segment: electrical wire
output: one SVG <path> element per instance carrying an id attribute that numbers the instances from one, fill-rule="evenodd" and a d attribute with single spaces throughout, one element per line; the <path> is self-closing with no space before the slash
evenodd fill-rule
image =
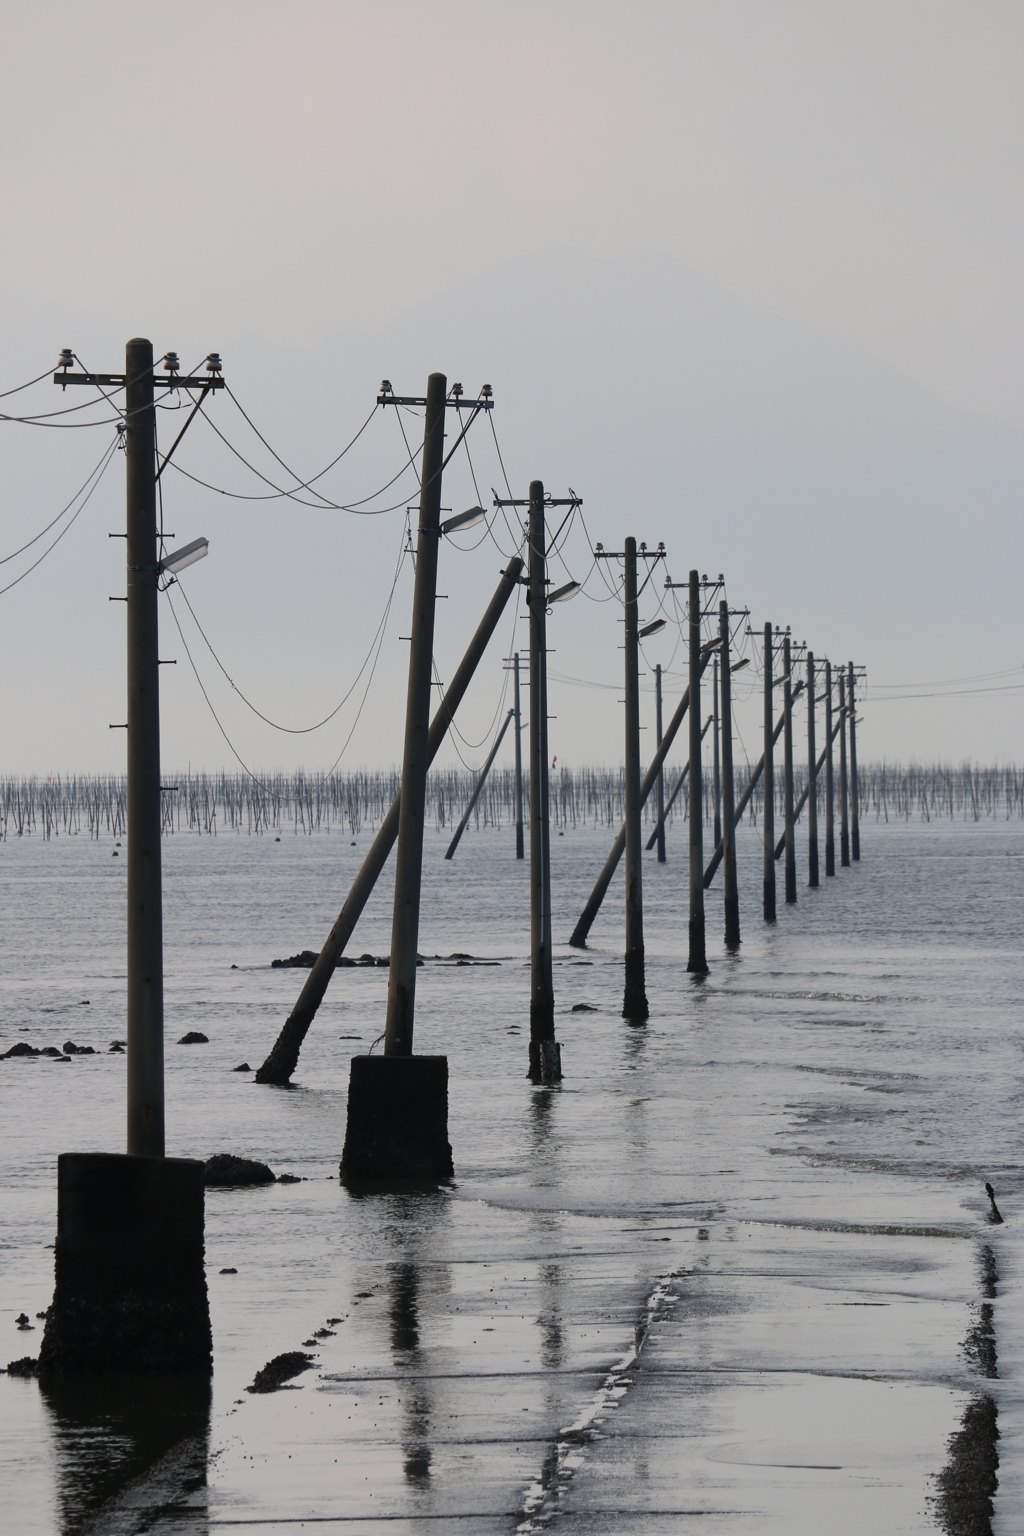
<path id="1" fill-rule="evenodd" d="M 75 513 L 53 541 L 35 561 L 28 568 L 12 581 L 0 589 L 0 597 L 22 581 L 44 561 L 75 523 L 101 481 L 106 470 L 119 444 L 119 437 L 115 437 L 104 453 L 97 468 L 92 471 L 69 506 L 74 505 L 74 501 L 83 498 Z"/>
<path id="2" fill-rule="evenodd" d="M 23 391 L 44 380 L 50 377 L 52 369 L 48 368 L 44 373 L 29 381 L 23 384 L 0 392 L 0 399 L 5 398 Z"/>
<path id="3" fill-rule="evenodd" d="M 180 577 L 176 579 L 181 595 L 198 630 L 217 666 L 234 691 L 248 708 L 262 721 L 273 729 L 285 734 L 301 735 L 313 733 L 329 723 L 339 713 L 356 689 L 389 616 L 401 569 L 404 549 L 400 544 L 399 557 L 387 601 L 366 657 L 351 686 L 334 709 L 322 719 L 311 726 L 300 728 L 287 727 L 273 720 L 262 712 L 241 690 L 230 675 L 204 630 L 180 581 Z"/>
<path id="4" fill-rule="evenodd" d="M 33 545 L 63 518 L 78 499 L 93 476 L 100 468 L 111 449 L 110 445 L 104 448 L 100 459 L 83 484 L 64 508 L 38 533 L 18 549 L 7 556 L 0 558 L 0 565 L 8 563 Z"/>

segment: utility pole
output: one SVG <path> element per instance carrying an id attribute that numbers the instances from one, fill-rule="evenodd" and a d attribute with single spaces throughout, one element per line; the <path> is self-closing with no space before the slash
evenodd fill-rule
<path id="1" fill-rule="evenodd" d="M 638 606 L 637 581 L 637 547 L 635 538 L 628 537 L 624 543 L 625 758 L 626 898 L 625 986 L 622 1013 L 624 1018 L 647 1019 L 649 1011 L 645 987 L 642 886 L 641 779 L 640 742 Z"/>
<path id="2" fill-rule="evenodd" d="M 529 1076 L 533 1082 L 554 1083 L 562 1080 L 560 1045 L 555 1038 L 552 957 L 552 916 L 551 907 L 546 617 L 549 602 L 563 600 L 579 588 L 575 581 L 553 593 L 548 593 L 546 507 L 581 507 L 580 497 L 556 498 L 546 496 L 542 480 L 531 481 L 528 501 L 495 499 L 495 506 L 527 507 L 528 572 L 527 595 L 530 641 L 530 719 L 529 723 L 530 797 L 531 974 Z"/>
<path id="3" fill-rule="evenodd" d="M 700 684 L 702 671 L 701 636 L 701 585 L 698 571 L 692 569 L 689 575 L 689 889 L 689 950 L 687 972 L 699 974 L 707 974 L 703 872 L 703 807 L 701 754 L 702 750 Z"/>
<path id="4" fill-rule="evenodd" d="M 656 832 L 657 852 L 657 861 L 662 864 L 666 862 L 664 783 L 664 774 L 663 765 L 659 764 L 656 789 L 656 802 L 658 821 Z M 660 749 L 663 736 L 663 713 L 662 668 L 660 663 L 655 666 L 656 700 L 656 746 Z"/>
<path id="5" fill-rule="evenodd" d="M 517 649 L 513 659 L 514 681 L 514 700 L 515 722 L 514 728 L 515 758 L 515 816 L 516 860 L 524 860 L 523 801 L 522 759 L 521 734 L 521 707 L 520 656 Z"/>
<path id="6" fill-rule="evenodd" d="M 445 374 L 433 373 L 428 379 L 420 479 L 421 487 L 417 540 L 399 826 L 384 1051 L 384 1057 L 412 1057 L 413 1036 L 426 780 L 428 763 L 427 740 L 430 722 L 434 628 L 447 386 Z"/>
<path id="7" fill-rule="evenodd" d="M 835 805 L 833 742 L 834 738 L 833 719 L 833 689 L 831 663 L 825 660 L 825 688 L 824 692 L 825 710 L 825 812 L 826 824 L 825 847 L 825 877 L 835 877 L 835 865 L 834 809 Z"/>
<path id="8" fill-rule="evenodd" d="M 728 949 L 735 950 L 741 944 L 735 842 L 735 789 L 732 746 L 731 681 L 730 637 L 728 601 L 721 599 L 719 606 L 719 627 L 721 670 L 721 710 L 724 842 L 724 886 L 725 942 Z M 721 833 L 716 840 L 716 848 L 723 837 Z"/>
<path id="9" fill-rule="evenodd" d="M 838 678 L 840 725 L 840 831 L 841 867 L 850 867 L 849 829 L 849 791 L 847 765 L 847 725 L 848 713 L 845 694 L 845 679 L 843 669 L 840 668 Z"/>
<path id="10" fill-rule="evenodd" d="M 210 353 L 204 374 L 181 377 L 176 353 L 164 354 L 165 373 L 156 377 L 152 342 L 139 337 L 127 342 L 124 375 L 72 373 L 73 351 L 65 349 L 54 382 L 125 392 L 127 687 L 127 1155 L 62 1153 L 58 1159 L 58 1230 L 55 1257 L 55 1290 L 40 1349 L 40 1377 L 114 1370 L 156 1374 L 176 1370 L 207 1376 L 212 1368 L 212 1345 L 204 1265 L 204 1171 L 201 1161 L 165 1157 L 158 600 L 160 576 L 182 569 L 207 551 L 205 539 L 164 558 L 158 546 L 157 479 L 208 392 L 224 386 L 219 355 Z M 200 397 L 159 468 L 157 458 L 155 390 L 200 390 Z"/>
<path id="11" fill-rule="evenodd" d="M 766 623 L 764 627 L 764 711 L 763 798 L 764 802 L 763 825 L 763 917 L 766 922 L 774 922 L 776 918 L 776 900 L 774 842 L 774 726 L 773 675 L 773 639 L 772 624 Z"/>
<path id="12" fill-rule="evenodd" d="M 807 789 L 808 829 L 809 888 L 819 887 L 818 833 L 817 808 L 817 759 L 815 725 L 815 692 L 816 686 L 814 654 L 808 650 L 806 683 L 808 718 L 808 785 Z"/>
<path id="13" fill-rule="evenodd" d="M 850 736 L 850 788 L 851 810 L 851 854 L 853 862 L 860 860 L 859 830 L 859 792 L 856 743 L 855 671 L 852 661 L 848 663 L 848 693 Z"/>
<path id="14" fill-rule="evenodd" d="M 785 900 L 788 905 L 797 903 L 795 846 L 793 733 L 792 722 L 792 656 L 790 635 L 787 629 L 783 642 L 784 688 L 784 824 L 785 850 Z"/>
<path id="15" fill-rule="evenodd" d="M 420 1180 L 433 1182 L 453 1174 L 452 1150 L 447 1135 L 448 1058 L 413 1054 L 416 977 L 427 772 L 430 761 L 430 724 L 437 567 L 442 526 L 440 519 L 443 469 L 481 410 L 492 409 L 490 386 L 484 386 L 447 457 L 445 453 L 446 408 L 462 409 L 462 385 L 454 385 L 449 398 L 445 374 L 431 373 L 425 398 L 397 397 L 386 380 L 377 401 L 383 406 L 414 406 L 424 410 L 424 437 L 420 468 L 420 489 L 391 942 L 383 1055 L 352 1058 L 343 1167 L 348 1179 Z"/>
<path id="16" fill-rule="evenodd" d="M 720 735 L 719 700 L 719 659 L 716 655 L 713 660 L 713 821 L 714 843 L 716 847 L 721 840 L 722 834 L 721 799 Z"/>

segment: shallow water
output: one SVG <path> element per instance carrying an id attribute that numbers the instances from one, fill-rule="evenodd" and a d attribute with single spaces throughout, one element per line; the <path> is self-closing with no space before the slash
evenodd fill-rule
<path id="1" fill-rule="evenodd" d="M 416 1049 L 449 1054 L 455 1187 L 436 1195 L 352 1197 L 337 1181 L 349 1061 L 383 1030 L 386 970 L 339 971 L 308 1038 L 292 1090 L 263 1089 L 231 1068 L 263 1060 L 304 976 L 268 968 L 270 958 L 321 944 L 369 839 L 173 836 L 165 841 L 167 1040 L 200 1028 L 209 1045 L 167 1048 L 168 1152 L 205 1157 L 229 1149 L 307 1182 L 207 1193 L 207 1253 L 216 1363 L 211 1401 L 44 1395 L 35 1382 L 0 1377 L 0 1508 L 11 1531 L 281 1529 L 312 1519 L 356 1531 L 645 1531 L 812 1532 L 934 1531 L 934 1478 L 969 1397 L 989 1389 L 1000 1402 L 999 1532 L 1021 1529 L 1024 1342 L 1016 1216 L 1024 1195 L 1021 1141 L 1023 832 L 1018 823 L 883 825 L 862 826 L 862 859 L 765 928 L 756 914 L 760 853 L 750 828 L 741 835 L 742 952 L 721 950 L 720 889 L 709 892 L 709 979 L 685 975 L 685 829 L 679 828 L 666 865 L 645 864 L 649 1023 L 621 1020 L 621 885 L 615 884 L 585 954 L 559 946 L 554 976 L 565 1084 L 543 1089 L 526 1082 L 528 886 L 509 831 L 467 834 L 450 864 L 443 835 L 428 836 L 421 952 L 501 959 L 484 968 L 431 958 L 418 974 Z M 22 839 L 0 845 L 1 1044 L 94 1044 L 98 1056 L 0 1062 L 3 1211 L 0 1319 L 10 1358 L 37 1351 L 40 1332 L 19 1333 L 13 1320 L 50 1302 L 57 1152 L 123 1147 L 124 1059 L 105 1050 L 123 1032 L 123 861 L 106 841 Z M 611 840 L 606 830 L 570 830 L 553 840 L 556 935 L 566 938 Z M 995 1304 L 999 1378 L 982 1380 L 960 1348 L 981 1300 L 981 1245 L 992 1246 L 1000 1278 Z M 335 1317 L 294 1389 L 256 1398 L 243 1391 L 269 1357 L 299 1347 Z M 386 876 L 349 950 L 387 953 L 390 893 Z M 1006 1226 L 986 1225 L 985 1178 L 996 1186 Z"/>

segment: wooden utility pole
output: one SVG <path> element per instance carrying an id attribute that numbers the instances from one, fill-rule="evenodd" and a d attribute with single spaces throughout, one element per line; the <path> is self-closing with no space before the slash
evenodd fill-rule
<path id="1" fill-rule="evenodd" d="M 839 734 L 840 742 L 840 831 L 841 867 L 850 867 L 849 831 L 849 804 L 847 758 L 847 711 L 845 693 L 845 680 L 842 668 L 840 668 L 838 677 L 840 726 Z"/>
<path id="2" fill-rule="evenodd" d="M 411 637 L 401 795 L 384 1052 L 385 1057 L 407 1057 L 412 1055 L 425 805 L 433 658 L 433 646 L 447 384 L 445 374 L 430 374 L 427 387 Z"/>
<path id="3" fill-rule="evenodd" d="M 713 660 L 713 820 L 714 846 L 721 840 L 722 834 L 721 799 L 720 732 L 719 699 L 719 659 L 716 655 Z"/>
<path id="4" fill-rule="evenodd" d="M 127 756 L 127 1149 L 130 1156 L 165 1156 L 162 921 L 157 512 L 155 415 L 152 343 L 136 337 L 126 347 L 126 420 L 128 705 Z"/>
<path id="5" fill-rule="evenodd" d="M 730 635 L 728 602 L 724 598 L 719 605 L 719 626 L 721 674 L 721 745 L 723 788 L 723 830 L 716 839 L 716 846 L 724 840 L 724 895 L 725 941 L 727 948 L 735 950 L 741 943 L 735 841 L 735 791 L 732 742 Z"/>
<path id="6" fill-rule="evenodd" d="M 774 723 L 773 674 L 773 633 L 771 623 L 764 625 L 764 702 L 763 803 L 763 917 L 766 922 L 776 921 L 776 894 L 774 844 Z"/>
<path id="7" fill-rule="evenodd" d="M 522 759 L 521 734 L 521 706 L 520 657 L 517 649 L 514 658 L 515 766 L 515 814 L 516 860 L 524 860 L 523 801 Z"/>
<path id="8" fill-rule="evenodd" d="M 658 765 L 656 802 L 658 822 L 656 830 L 657 860 L 660 864 L 666 862 L 664 782 L 663 764 Z M 655 668 L 656 700 L 656 746 L 660 749 L 663 737 L 663 713 L 662 668 L 658 663 Z"/>
<path id="9" fill-rule="evenodd" d="M 552 1082 L 561 1080 L 560 1049 L 555 1039 L 553 986 L 548 758 L 548 730 L 546 640 L 547 581 L 545 499 L 543 482 L 537 480 L 530 483 L 528 514 L 529 570 L 528 600 L 530 627 L 530 797 L 531 977 L 529 1075 L 534 1081 Z"/>
<path id="10" fill-rule="evenodd" d="M 818 831 L 817 810 L 817 757 L 815 733 L 815 694 L 816 684 L 814 654 L 808 650 L 806 683 L 808 718 L 807 732 L 808 742 L 808 783 L 807 787 L 809 887 L 816 889 L 819 885 Z"/>
<path id="11" fill-rule="evenodd" d="M 703 805 L 701 756 L 702 750 L 700 687 L 702 671 L 701 622 L 701 585 L 698 571 L 692 569 L 689 575 L 689 891 L 688 973 L 707 974 L 703 871 Z"/>
<path id="12" fill-rule="evenodd" d="M 625 764 L 625 889 L 626 944 L 625 949 L 625 985 L 622 1015 L 627 1018 L 646 1019 L 649 1011 L 645 985 L 642 884 L 641 779 L 640 747 L 639 662 L 637 576 L 637 548 L 635 538 L 629 537 L 624 542 Z"/>
<path id="13" fill-rule="evenodd" d="M 784 690 L 784 793 L 785 904 L 797 904 L 795 842 L 793 733 L 792 718 L 792 657 L 790 636 L 788 630 L 783 640 Z"/>
<path id="14" fill-rule="evenodd" d="M 834 811 L 835 807 L 833 743 L 834 739 L 833 716 L 833 688 L 831 662 L 825 661 L 825 688 L 824 692 L 825 708 L 825 819 L 826 823 L 825 844 L 825 877 L 835 877 Z"/>
<path id="15" fill-rule="evenodd" d="M 856 740 L 855 665 L 850 661 L 848 665 L 848 697 L 850 732 L 849 748 L 850 752 L 851 845 L 851 856 L 853 861 L 860 861 L 859 830 L 859 793 Z"/>

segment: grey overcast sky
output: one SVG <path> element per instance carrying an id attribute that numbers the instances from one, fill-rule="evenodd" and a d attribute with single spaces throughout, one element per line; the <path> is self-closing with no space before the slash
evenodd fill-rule
<path id="1" fill-rule="evenodd" d="M 303 475 L 325 464 L 367 412 L 380 376 L 418 392 L 428 366 L 496 388 L 496 424 L 518 494 L 533 473 L 584 493 L 592 538 L 665 538 L 676 580 L 693 564 L 728 575 L 730 598 L 837 658 L 864 660 L 880 693 L 1024 664 L 1018 605 L 1024 460 L 1024 344 L 1022 206 L 1024 9 L 1001 1 L 566 3 L 436 7 L 418 3 L 52 3 L 6 8 L 0 67 L 3 239 L 0 243 L 0 389 L 44 370 L 62 344 L 77 347 L 90 367 L 117 368 L 125 337 L 144 333 L 188 362 L 217 346 L 241 401 Z M 321 699 L 335 704 L 361 665 L 390 588 L 402 514 L 367 523 L 288 507 L 288 548 L 278 547 L 281 523 L 226 521 L 225 505 L 181 480 L 168 487 L 178 535 L 210 532 L 213 552 L 188 589 L 229 670 L 269 713 L 315 720 Z M 45 565 L 0 600 L 7 720 L 0 762 L 20 772 L 120 766 L 108 724 L 123 713 L 116 561 L 105 536 L 119 525 L 119 463 Z M 864 755 L 1021 758 L 1018 692 L 868 707 Z M 67 500 L 103 447 L 103 435 L 6 426 L 0 439 L 0 556 L 30 537 Z M 208 653 L 196 659 L 237 748 L 252 764 L 330 766 L 353 724 L 354 706 L 318 737 L 281 738 L 242 712 Z M 214 765 L 233 761 L 179 653 L 178 676 L 165 682 L 165 758 Z M 393 762 L 404 652 L 388 638 L 376 683 L 342 762 Z M 619 696 L 565 688 L 563 759 L 619 759 Z M 620 658 L 607 613 L 594 604 L 561 651 L 565 675 L 614 681 Z M 466 600 L 440 631 L 453 662 L 497 563 L 481 554 L 447 576 Z M 402 461 L 384 424 L 364 463 L 329 483 L 339 500 L 371 490 Z M 466 719 L 469 739 L 483 738 L 501 683 L 496 661 Z M 229 484 L 206 434 L 182 462 Z M 498 483 L 496 463 L 481 460 L 482 490 Z M 467 474 L 450 496 L 476 496 Z"/>

